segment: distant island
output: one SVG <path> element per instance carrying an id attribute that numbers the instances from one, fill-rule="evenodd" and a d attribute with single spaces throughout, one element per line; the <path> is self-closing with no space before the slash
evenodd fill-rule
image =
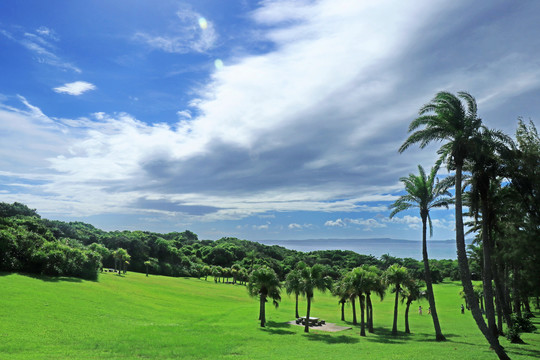
<path id="1" fill-rule="evenodd" d="M 289 249 L 305 252 L 321 250 L 350 250 L 360 254 L 372 255 L 378 257 L 384 254 L 389 254 L 396 257 L 405 258 L 411 258 L 421 260 L 421 241 L 385 238 L 367 238 L 357 239 L 330 238 L 326 239 L 283 240 L 255 240 L 263 245 L 275 245 L 282 246 Z M 430 240 L 428 243 L 428 251 L 432 259 L 457 259 L 455 240 Z M 471 243 L 472 239 L 466 242 Z"/>

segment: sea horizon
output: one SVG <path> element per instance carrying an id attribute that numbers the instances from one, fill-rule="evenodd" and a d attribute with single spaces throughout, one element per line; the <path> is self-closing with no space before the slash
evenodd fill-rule
<path id="1" fill-rule="evenodd" d="M 419 240 L 410 240 L 386 238 L 321 238 L 317 239 L 279 240 L 253 240 L 256 242 L 266 245 L 275 245 L 282 246 L 289 249 L 304 252 L 308 252 L 320 250 L 349 250 L 364 255 L 371 255 L 378 258 L 385 254 L 400 258 L 412 258 L 418 260 L 422 260 L 422 242 Z M 457 259 L 455 240 L 428 240 L 428 255 L 430 259 L 448 259 L 453 260 Z M 466 243 L 471 243 L 467 238 Z"/>

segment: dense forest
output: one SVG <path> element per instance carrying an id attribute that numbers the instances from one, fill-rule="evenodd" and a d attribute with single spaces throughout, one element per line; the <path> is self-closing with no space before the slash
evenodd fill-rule
<path id="1" fill-rule="evenodd" d="M 362 265 L 374 265 L 383 270 L 395 263 L 405 265 L 416 278 L 423 278 L 423 264 L 412 258 L 401 259 L 386 255 L 379 258 L 350 251 L 332 250 L 315 251 L 307 253 L 287 249 L 277 245 L 269 246 L 254 242 L 227 237 L 216 240 L 199 240 L 197 235 L 189 230 L 164 234 L 142 231 L 104 231 L 83 222 L 66 222 L 44 219 L 36 211 L 20 203 L 0 203 L 0 269 L 4 271 L 15 271 L 58 276 L 74 276 L 95 280 L 101 268 L 113 268 L 171 276 L 202 277 L 209 275 L 246 281 L 248 274 L 254 267 L 265 265 L 273 269 L 281 280 L 301 261 L 310 266 L 321 264 L 326 274 L 336 280 L 345 272 Z M 431 260 L 431 273 L 437 283 L 445 277 L 459 279 L 456 260 Z"/>

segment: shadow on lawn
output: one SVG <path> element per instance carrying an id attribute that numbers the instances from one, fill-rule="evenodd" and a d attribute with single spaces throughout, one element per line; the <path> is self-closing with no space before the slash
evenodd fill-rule
<path id="1" fill-rule="evenodd" d="M 19 274 L 17 275 L 28 277 L 39 280 L 47 282 L 68 282 L 79 283 L 83 281 L 83 279 L 71 277 L 58 276 L 58 277 L 44 275 L 28 273 L 6 272 L 0 272 L 0 277 L 2 276 L 6 276 L 14 274 Z M 97 281 L 95 280 L 86 280 L 89 281 Z"/>
<path id="2" fill-rule="evenodd" d="M 291 335 L 297 333 L 295 332 L 290 330 L 286 330 L 284 329 L 288 329 L 292 326 L 291 325 L 286 323 L 277 323 L 272 321 L 268 321 L 265 328 L 260 328 L 260 330 L 271 334 L 280 335 Z"/>
<path id="3" fill-rule="evenodd" d="M 44 281 L 45 282 L 66 282 L 81 283 L 83 280 L 79 278 L 70 277 L 58 276 L 58 277 L 42 275 L 34 274 L 19 274 L 25 276 Z"/>
<path id="4" fill-rule="evenodd" d="M 520 349 L 509 349 L 508 352 L 510 354 L 514 354 L 522 356 L 525 356 L 533 358 L 540 359 L 540 350 L 538 350 L 534 348 L 530 348 L 530 345 L 526 344 L 521 344 L 519 348 Z"/>
<path id="5" fill-rule="evenodd" d="M 342 335 L 336 336 L 329 335 L 327 334 L 312 333 L 308 334 L 304 334 L 307 338 L 308 340 L 313 341 L 323 341 L 327 343 L 328 344 L 349 344 L 358 343 L 360 339 L 359 338 Z"/>
<path id="6" fill-rule="evenodd" d="M 401 344 L 406 342 L 410 340 L 412 334 L 407 334 L 399 330 L 396 335 L 393 335 L 391 330 L 387 328 L 379 327 L 374 328 L 374 333 L 370 333 L 366 331 L 366 337 L 361 337 L 368 341 L 373 342 L 388 344 Z"/>

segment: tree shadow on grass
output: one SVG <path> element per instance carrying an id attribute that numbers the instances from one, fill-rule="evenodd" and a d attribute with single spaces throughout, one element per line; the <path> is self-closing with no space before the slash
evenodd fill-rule
<path id="1" fill-rule="evenodd" d="M 359 338 L 349 336 L 341 335 L 337 336 L 333 335 L 316 333 L 312 333 L 308 334 L 304 334 L 308 340 L 313 341 L 322 341 L 328 344 L 354 344 L 359 342 Z"/>
<path id="2" fill-rule="evenodd" d="M 71 277 L 58 276 L 58 277 L 44 275 L 32 274 L 19 274 L 21 275 L 29 277 L 46 282 L 67 282 L 80 283 L 84 280 L 83 279 Z"/>
<path id="3" fill-rule="evenodd" d="M 440 341 L 436 340 L 435 335 L 434 333 L 416 333 L 412 332 L 414 333 L 416 337 L 415 341 L 424 342 L 433 342 L 435 343 Z M 462 336 L 458 335 L 449 333 L 445 333 L 443 334 L 448 342 L 455 342 L 459 343 L 461 342 L 453 340 L 451 339 L 453 338 L 459 338 Z M 469 344 L 470 343 L 462 342 L 461 343 Z"/>
<path id="4" fill-rule="evenodd" d="M 259 329 L 270 334 L 281 335 L 289 335 L 296 334 L 296 332 L 290 330 L 286 330 L 284 329 L 288 329 L 292 326 L 291 325 L 287 323 L 279 323 L 271 321 L 267 321 L 266 323 L 266 327 L 262 328 Z"/>
<path id="5" fill-rule="evenodd" d="M 392 334 L 391 330 L 386 328 L 380 327 L 376 327 L 378 328 L 374 328 L 374 334 L 366 332 L 367 337 L 364 337 L 367 341 L 388 344 L 401 344 L 406 342 L 410 340 L 412 334 L 407 334 L 403 332 L 398 332 L 396 335 Z"/>
<path id="6" fill-rule="evenodd" d="M 521 344 L 523 345 L 520 345 L 519 349 L 508 349 L 508 353 L 511 355 L 512 354 L 520 355 L 521 356 L 525 356 L 533 358 L 540 359 L 540 351 L 535 348 L 526 348 L 531 345 L 525 344 Z"/>

